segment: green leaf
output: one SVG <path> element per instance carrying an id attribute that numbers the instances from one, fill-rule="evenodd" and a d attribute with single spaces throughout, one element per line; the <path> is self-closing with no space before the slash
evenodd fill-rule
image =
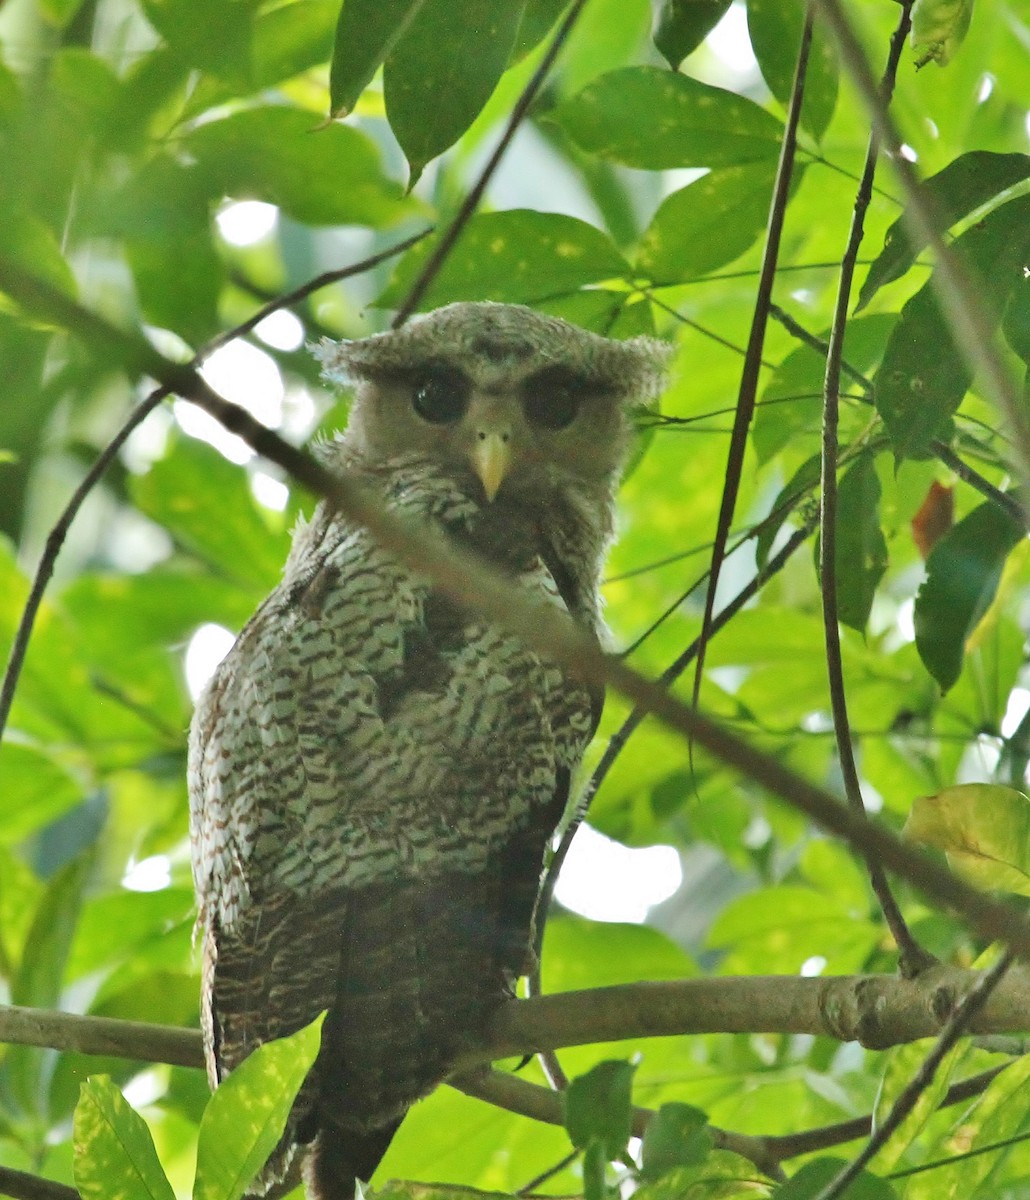
<path id="1" fill-rule="evenodd" d="M 0 777 L 3 781 L 5 800 L 4 816 L 0 826 L 0 843 L 8 845 L 19 842 L 83 800 L 82 788 L 62 766 L 40 750 L 4 741 L 0 746 Z"/>
<path id="2" fill-rule="evenodd" d="M 669 196 L 663 201 L 642 238 L 637 268 L 657 284 L 675 283 L 704 275 L 730 262 L 749 249 L 766 228 L 776 166 L 766 161 L 718 168 Z"/>
<path id="3" fill-rule="evenodd" d="M 787 1182 L 772 1193 L 773 1200 L 816 1200 L 848 1164 L 845 1160 L 832 1158 L 819 1158 L 806 1164 Z M 840 1200 L 896 1200 L 897 1194 L 888 1182 L 864 1170 L 845 1190 L 839 1193 Z"/>
<path id="4" fill-rule="evenodd" d="M 1009 188 L 1030 177 L 1030 155 L 976 150 L 961 155 L 936 174 L 926 179 L 920 186 L 921 193 L 932 214 L 934 228 L 941 233 Z M 870 266 L 859 296 L 856 312 L 865 307 L 880 288 L 905 274 L 925 247 L 925 238 L 915 238 L 909 230 L 906 217 L 902 216 L 892 223 L 885 234 L 883 249 Z"/>
<path id="5" fill-rule="evenodd" d="M 1030 897 L 1030 798 L 1013 788 L 996 784 L 969 783 L 952 786 L 932 796 L 915 799 L 904 829 L 905 835 L 913 840 L 945 851 L 952 867 L 976 885 L 989 890 L 999 890 Z"/>
<path id="6" fill-rule="evenodd" d="M 1030 367 L 1030 274 L 1024 273 L 1023 277 L 1017 280 L 1003 316 L 1002 329 L 1005 337 L 1012 350 Z"/>
<path id="7" fill-rule="evenodd" d="M 673 70 L 702 43 L 730 8 L 733 0 L 663 0 L 658 10 L 653 35 L 654 44 Z"/>
<path id="8" fill-rule="evenodd" d="M 914 615 L 916 644 L 921 660 L 945 693 L 955 684 L 961 672 L 966 643 L 993 601 L 1007 556 L 1025 536 L 1025 530 L 1002 509 L 989 502 L 974 509 L 937 542 L 926 563 L 926 578 L 916 597 Z"/>
<path id="9" fill-rule="evenodd" d="M 310 111 L 277 105 L 246 110 L 199 125 L 184 139 L 184 149 L 199 160 L 216 190 L 234 198 L 256 198 L 277 205 L 297 221 L 315 225 L 362 224 L 382 229 L 419 210 L 418 202 L 403 199 L 400 185 L 384 176 L 379 155 L 371 140 L 352 127 L 335 124 L 319 129 Z"/>
<path id="10" fill-rule="evenodd" d="M 218 1086 L 205 1111 L 198 1134 L 197 1171 L 192 1200 L 239 1200 L 280 1139 L 295 1098 L 319 1050 L 324 1013 L 294 1035 L 261 1045 Z"/>
<path id="11" fill-rule="evenodd" d="M 86 853 L 67 865 L 50 880 L 38 903 L 25 939 L 19 966 L 11 982 L 10 992 L 12 1004 L 32 1008 L 50 1009 L 58 1008 L 69 953 L 83 899 L 83 892 L 92 864 L 92 857 Z M 49 1112 L 49 1072 L 43 1064 L 56 1056 L 54 1051 L 35 1047 L 16 1045 L 7 1049 L 2 1066 L 3 1084 L 10 1089 L 25 1112 L 43 1116 Z"/>
<path id="12" fill-rule="evenodd" d="M 189 65 L 222 77 L 241 87 L 248 83 L 251 63 L 251 37 L 255 0 L 207 0 L 200 6 L 193 0 L 143 0 L 143 7 L 148 19 L 161 35 L 178 58 Z"/>
<path id="13" fill-rule="evenodd" d="M 748 28 L 753 49 L 765 82 L 776 99 L 785 107 L 789 104 L 805 18 L 806 0 L 748 0 L 747 9 Z M 821 139 L 833 115 L 838 95 L 838 71 L 836 58 L 832 45 L 823 32 L 822 22 L 816 21 L 807 67 L 800 122 L 817 140 Z"/>
<path id="14" fill-rule="evenodd" d="M 958 408 L 970 384 L 972 373 L 953 338 L 936 296 L 937 279 L 932 277 L 906 304 L 892 334 L 875 380 L 875 400 L 898 459 L 928 455 L 930 444 Z M 996 208 L 953 243 L 953 251 L 963 259 L 974 280 L 984 309 L 992 322 L 997 322 L 1017 282 L 1022 278 L 1026 255 L 1030 245 L 1030 195 L 1024 195 Z"/>
<path id="15" fill-rule="evenodd" d="M 491 96 L 512 55 L 524 8 L 524 0 L 465 0 L 459 5 L 450 0 L 425 0 L 401 38 L 394 45 L 384 63 L 384 88 L 387 117 L 410 165 L 409 190 L 417 182 L 426 164 L 452 145 L 468 128 Z"/>
<path id="16" fill-rule="evenodd" d="M 649 169 L 735 165 L 741 163 L 777 159 L 783 125 L 754 102 L 729 91 L 703 84 L 693 78 L 652 67 L 629 67 L 604 74 L 549 114 L 581 148 L 602 158 L 633 167 Z"/>
<path id="17" fill-rule="evenodd" d="M 587 1073 L 574 1079 L 562 1094 L 564 1123 L 574 1147 L 585 1149 L 594 1141 L 600 1145 L 607 1161 L 617 1158 L 625 1151 L 632 1132 L 632 1083 L 635 1066 L 627 1061 L 608 1060 L 598 1064 Z"/>
<path id="18" fill-rule="evenodd" d="M 866 627 L 877 587 L 886 569 L 888 561 L 887 544 L 880 526 L 879 509 L 881 490 L 873 454 L 867 452 L 860 455 L 847 470 L 839 483 L 838 498 L 836 557 L 836 573 L 838 589 L 838 615 L 841 622 L 861 633 Z"/>
<path id="19" fill-rule="evenodd" d="M 174 1200 L 174 1193 L 158 1159 L 150 1132 L 145 1122 L 129 1105 L 107 1075 L 88 1078 L 81 1086 L 80 1097 L 74 1116 L 75 1183 L 83 1200 Z"/>
<path id="20" fill-rule="evenodd" d="M 763 525 L 756 539 L 756 563 L 760 569 L 766 565 L 768 558 L 779 532 L 790 515 L 787 505 L 817 488 L 821 477 L 821 459 L 819 455 L 813 455 L 802 464 L 777 495 L 770 509 L 770 516 Z"/>
<path id="21" fill-rule="evenodd" d="M 813 450 L 821 419 L 825 370 L 825 355 L 809 346 L 801 345 L 792 350 L 777 366 L 762 391 L 751 436 L 760 462 L 769 463 L 779 451 L 799 441 L 799 435 L 811 435 Z M 897 320 L 896 314 L 872 314 L 849 321 L 845 330 L 844 362 L 866 377 L 882 358 L 890 333 Z M 841 384 L 842 395 L 863 395 L 863 384 L 844 374 Z M 829 334 L 829 329 L 818 333 L 824 343 Z"/>
<path id="22" fill-rule="evenodd" d="M 585 285 L 630 275 L 631 267 L 604 233 L 583 221 L 561 214 L 518 209 L 472 217 L 454 250 L 418 305 L 423 311 L 458 300 L 498 300 L 523 303 L 577 290 Z M 437 238 L 428 238 L 406 254 L 376 305 L 394 308 L 401 303 L 437 244 Z"/>
<path id="23" fill-rule="evenodd" d="M 269 590 L 278 580 L 289 545 L 289 536 L 285 528 L 275 531 L 251 497 L 244 469 L 228 462 L 213 448 L 190 437 L 179 440 L 170 456 L 158 462 L 144 475 L 130 480 L 130 492 L 138 508 L 167 529 L 178 542 L 223 573 L 256 589 Z"/>
<path id="24" fill-rule="evenodd" d="M 342 117 L 349 113 L 392 47 L 404 33 L 425 0 L 344 0 L 339 16 L 331 62 L 330 85 L 331 115 Z"/>
<path id="25" fill-rule="evenodd" d="M 677 1167 L 698 1165 L 707 1157 L 713 1146 L 712 1136 L 707 1129 L 707 1114 L 691 1105 L 679 1102 L 664 1103 L 647 1126 L 642 1141 L 641 1172 L 645 1179 L 655 1179 Z"/>
<path id="26" fill-rule="evenodd" d="M 950 61 L 965 38 L 971 22 L 974 4 L 974 0 L 916 0 L 912 13 L 912 27 L 911 40 L 914 47 L 923 50 L 916 63 L 918 68 L 932 61 L 943 67 Z"/>
<path id="27" fill-rule="evenodd" d="M 39 218 L 15 209 L 7 209 L 0 225 L 0 259 L 5 259 L 25 271 L 55 287 L 67 296 L 75 297 L 77 290 L 75 280 L 70 268 L 62 255 L 57 241 L 49 227 Z"/>
<path id="28" fill-rule="evenodd" d="M 540 43 L 554 25 L 567 6 L 568 0 L 526 0 L 522 17 L 512 54 L 512 63 L 520 61 Z"/>
<path id="29" fill-rule="evenodd" d="M 39 8 L 46 20 L 62 29 L 66 27 L 82 6 L 84 0 L 39 0 Z"/>
<path id="30" fill-rule="evenodd" d="M 11 986 L 12 1003 L 28 1007 L 53 1008 L 58 1006 L 65 966 L 82 902 L 83 892 L 91 866 L 90 855 L 84 855 L 66 866 L 51 880 L 35 914 L 25 945 L 20 968 Z"/>
<path id="31" fill-rule="evenodd" d="M 771 1194 L 771 1189 L 759 1170 L 750 1162 L 739 1155 L 726 1151 L 714 1150 L 698 1165 L 675 1167 L 658 1179 L 645 1182 L 633 1195 L 641 1200 L 763 1200 Z"/>

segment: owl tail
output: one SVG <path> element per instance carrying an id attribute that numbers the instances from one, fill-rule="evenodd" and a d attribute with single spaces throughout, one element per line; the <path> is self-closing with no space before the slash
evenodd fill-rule
<path id="1" fill-rule="evenodd" d="M 356 1180 L 367 1181 L 375 1171 L 400 1123 L 398 1121 L 388 1126 L 363 1133 L 342 1130 L 332 1125 L 323 1125 L 310 1148 L 304 1166 L 304 1178 L 309 1200 L 354 1200 Z"/>

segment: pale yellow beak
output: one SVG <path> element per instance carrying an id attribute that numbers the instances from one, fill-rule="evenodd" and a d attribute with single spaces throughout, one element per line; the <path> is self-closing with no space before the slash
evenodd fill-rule
<path id="1" fill-rule="evenodd" d="M 471 454 L 472 464 L 483 485 L 487 500 L 492 502 L 512 463 L 512 453 L 508 437 L 496 432 L 479 435 Z"/>

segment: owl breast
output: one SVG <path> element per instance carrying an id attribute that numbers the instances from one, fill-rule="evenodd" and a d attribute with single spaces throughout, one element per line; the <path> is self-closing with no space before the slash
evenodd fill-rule
<path id="1" fill-rule="evenodd" d="M 322 509 L 297 538 L 282 583 L 254 616 L 201 699 L 191 735 L 191 817 L 195 875 L 205 931 L 203 1023 L 210 1073 L 215 1084 L 261 1042 L 293 1031 L 328 1009 L 320 1056 L 295 1108 L 284 1142 L 264 1173 L 268 1182 L 281 1174 L 297 1143 L 320 1138 L 315 1162 L 345 1146 L 346 1163 L 324 1168 L 331 1177 L 368 1174 L 410 1102 L 434 1087 L 528 963 L 543 853 L 564 809 L 573 772 L 596 723 L 596 699 L 511 635 L 460 610 L 378 546 L 367 532 Z M 524 513 L 483 508 L 445 477 L 425 466 L 391 472 L 383 502 L 476 548 L 512 577 L 513 586 L 556 605 L 566 605 L 533 521 Z"/>
<path id="2" fill-rule="evenodd" d="M 244 862 L 251 897 L 283 886 L 302 894 L 428 871 L 480 872 L 514 827 L 524 826 L 541 807 L 551 808 L 560 773 L 574 769 L 593 725 L 590 698 L 516 638 L 480 621 L 466 617 L 380 548 L 366 531 L 329 517 L 314 537 L 302 538 L 281 585 L 242 636 L 214 684 L 218 711 L 201 767 L 209 797 L 232 810 L 231 844 L 215 845 L 212 866 L 220 919 L 228 927 L 242 897 L 236 864 Z M 426 471 L 393 479 L 387 502 L 408 515 L 432 520 L 459 537 L 474 533 L 481 509 L 445 480 Z M 519 588 L 562 606 L 561 595 L 542 558 L 522 552 L 515 581 Z"/>

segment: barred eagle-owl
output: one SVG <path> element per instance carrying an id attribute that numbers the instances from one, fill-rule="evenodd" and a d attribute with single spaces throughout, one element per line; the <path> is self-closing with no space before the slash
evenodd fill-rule
<path id="1" fill-rule="evenodd" d="M 282 581 L 249 622 L 198 702 L 190 739 L 191 830 L 195 883 L 203 932 L 202 1025 L 212 1086 L 266 1040 L 289 1034 L 328 1009 L 319 1055 L 295 1105 L 284 1138 L 252 1188 L 266 1192 L 300 1152 L 309 1195 L 316 1200 L 344 1200 L 374 1169 L 409 1106 L 436 1086 L 529 964 L 543 857 L 568 800 L 570 781 L 599 717 L 600 698 L 512 635 L 455 606 L 379 546 L 369 533 L 324 505 L 297 531 Z M 629 437 L 629 408 L 656 395 L 665 347 L 649 338 L 613 341 L 520 306 L 465 302 L 441 309 L 398 330 L 320 349 L 327 378 L 357 386 L 347 430 L 326 449 L 332 465 L 377 491 L 386 507 L 441 530 L 509 575 L 513 587 L 565 609 L 588 630 L 600 633 L 599 572 L 612 531 L 614 489 Z"/>

